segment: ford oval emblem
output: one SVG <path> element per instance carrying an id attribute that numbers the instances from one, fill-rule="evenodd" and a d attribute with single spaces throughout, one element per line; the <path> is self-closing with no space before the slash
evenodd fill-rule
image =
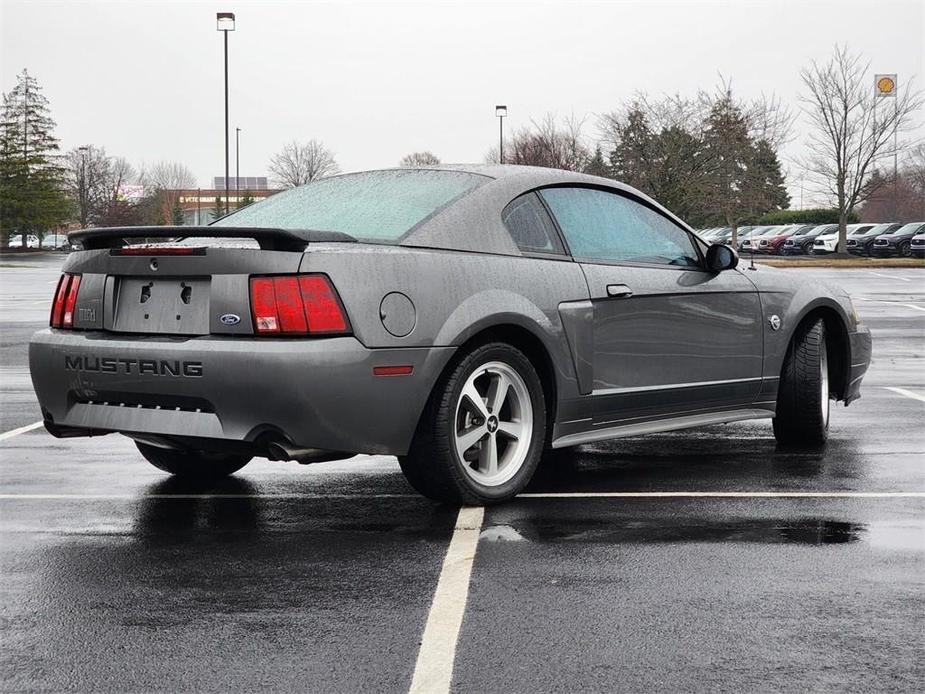
<path id="1" fill-rule="evenodd" d="M 231 326 L 232 325 L 237 325 L 241 320 L 240 316 L 231 313 L 227 313 L 220 316 L 219 319 L 222 324 Z"/>

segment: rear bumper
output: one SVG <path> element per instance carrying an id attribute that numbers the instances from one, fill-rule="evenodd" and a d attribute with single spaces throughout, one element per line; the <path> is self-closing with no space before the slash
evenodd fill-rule
<path id="1" fill-rule="evenodd" d="M 36 334 L 30 343 L 29 358 L 33 384 L 49 430 L 72 428 L 100 433 L 119 432 L 182 438 L 190 437 L 252 443 L 268 436 L 281 437 L 298 446 L 359 453 L 406 454 L 430 389 L 452 354 L 454 348 L 368 349 L 353 337 L 318 339 L 282 339 L 129 337 L 100 332 L 75 332 L 46 329 Z M 407 376 L 374 376 L 373 366 L 412 365 L 413 373 Z"/>
<path id="2" fill-rule="evenodd" d="M 870 364 L 872 344 L 870 330 L 864 326 L 859 326 L 856 332 L 849 333 L 850 353 L 850 365 L 844 400 L 847 405 L 860 397 L 860 387 L 862 379 Z"/>

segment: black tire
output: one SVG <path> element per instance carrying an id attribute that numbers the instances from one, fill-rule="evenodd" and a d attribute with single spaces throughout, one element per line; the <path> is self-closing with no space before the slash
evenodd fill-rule
<path id="1" fill-rule="evenodd" d="M 456 360 L 437 382 L 422 415 L 408 455 L 398 457 L 401 468 L 411 486 L 426 497 L 450 504 L 485 505 L 502 502 L 511 499 L 527 485 L 533 476 L 543 451 L 546 432 L 546 404 L 539 376 L 530 361 L 521 351 L 506 343 L 493 342 L 477 346 Z M 499 362 L 517 373 L 527 391 L 532 411 L 532 426 L 524 426 L 529 430 L 530 440 L 524 443 L 525 456 L 510 479 L 490 487 L 475 480 L 466 469 L 474 464 L 461 458 L 456 445 L 458 409 L 467 380 L 486 365 Z"/>
<path id="2" fill-rule="evenodd" d="M 898 255 L 902 257 L 911 257 L 911 245 L 910 241 L 904 241 L 900 243 L 898 250 Z"/>
<path id="3" fill-rule="evenodd" d="M 136 441 L 136 446 L 144 458 L 156 468 L 182 479 L 202 481 L 222 478 L 232 474 L 244 467 L 251 460 L 251 456 L 243 455 L 230 455 L 209 453 L 194 451 L 180 451 L 161 448 Z"/>
<path id="4" fill-rule="evenodd" d="M 800 326 L 793 338 L 787 352 L 780 378 L 775 416 L 773 420 L 773 429 L 777 441 L 781 446 L 818 447 L 824 445 L 827 439 L 830 409 L 828 363 L 824 322 L 820 319 L 810 324 Z"/>

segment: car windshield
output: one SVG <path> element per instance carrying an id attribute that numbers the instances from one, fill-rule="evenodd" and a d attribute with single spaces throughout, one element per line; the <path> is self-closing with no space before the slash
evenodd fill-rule
<path id="1" fill-rule="evenodd" d="M 911 223 L 903 226 L 891 233 L 903 234 L 903 235 L 916 232 L 920 233 L 925 230 L 925 225 L 918 223 Z"/>
<path id="2" fill-rule="evenodd" d="M 854 234 L 859 235 L 881 235 L 892 234 L 897 229 L 890 229 L 891 224 L 880 224 L 872 227 L 866 231 L 855 231 Z"/>
<path id="3" fill-rule="evenodd" d="M 482 175 L 459 171 L 439 170 L 385 170 L 331 177 L 283 192 L 249 206 L 215 222 L 214 227 L 257 227 L 341 232 L 361 241 L 394 243 L 423 220 L 490 179 Z"/>

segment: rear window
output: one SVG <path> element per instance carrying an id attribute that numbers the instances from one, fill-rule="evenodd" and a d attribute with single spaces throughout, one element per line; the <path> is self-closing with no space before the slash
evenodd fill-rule
<path id="1" fill-rule="evenodd" d="M 324 179 L 280 193 L 236 212 L 215 222 L 214 226 L 278 228 L 342 232 L 360 241 L 381 242 L 395 242 L 425 219 L 488 180 L 486 176 L 465 172 L 425 170 L 392 170 L 358 173 Z"/>

